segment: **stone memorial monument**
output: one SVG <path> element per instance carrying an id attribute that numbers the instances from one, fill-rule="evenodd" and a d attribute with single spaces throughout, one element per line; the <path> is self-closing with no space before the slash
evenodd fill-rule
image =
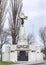
<path id="1" fill-rule="evenodd" d="M 19 35 L 18 43 L 15 45 L 12 44 L 12 45 L 6 47 L 5 53 L 4 51 L 2 55 L 3 56 L 2 59 L 2 61 L 14 61 L 12 62 L 19 61 L 25 61 L 32 62 L 43 61 L 43 53 L 41 52 L 41 48 L 38 46 L 30 44 L 30 46 L 28 43 L 25 37 L 25 31 L 24 24 L 24 20 L 27 19 L 27 16 L 24 16 L 23 12 L 19 18 L 21 20 L 21 24 L 20 28 Z"/>

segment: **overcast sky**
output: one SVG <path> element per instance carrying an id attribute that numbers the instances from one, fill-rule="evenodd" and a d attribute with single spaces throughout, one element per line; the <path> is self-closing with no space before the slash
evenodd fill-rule
<path id="1" fill-rule="evenodd" d="M 46 0 L 23 0 L 23 10 L 26 16 L 27 15 L 28 16 L 28 19 L 27 22 L 25 22 L 25 27 L 28 27 L 26 28 L 26 32 L 28 30 L 29 32 L 26 33 L 29 33 L 33 31 L 37 35 L 38 34 L 38 31 L 40 27 L 42 27 L 46 25 Z M 32 29 L 33 29 L 33 30 Z M 32 31 L 31 30 L 32 30 Z"/>
<path id="2" fill-rule="evenodd" d="M 26 16 L 27 15 L 28 16 L 28 20 L 25 21 L 25 24 L 26 34 L 33 32 L 35 36 L 35 37 L 37 40 L 36 39 L 37 43 L 39 43 L 39 39 L 38 35 L 39 31 L 40 28 L 46 26 L 46 0 L 23 0 L 23 8 L 22 9 Z M 7 25 L 7 27 L 8 27 L 8 26 Z"/>
<path id="3" fill-rule="evenodd" d="M 41 42 L 39 41 L 38 32 L 40 27 L 46 26 L 46 0 L 23 0 L 23 9 L 22 10 L 24 11 L 25 15 L 27 15 L 28 16 L 28 20 L 27 21 L 25 21 L 25 29 L 26 29 L 26 32 L 28 34 L 28 33 L 31 33 L 33 31 L 34 34 L 37 35 L 35 37 L 36 38 L 36 43 L 37 45 L 40 45 Z M 7 27 L 9 27 L 7 26 Z M 36 37 L 37 36 L 37 37 Z M 4 48 L 3 49 L 4 49 Z"/>

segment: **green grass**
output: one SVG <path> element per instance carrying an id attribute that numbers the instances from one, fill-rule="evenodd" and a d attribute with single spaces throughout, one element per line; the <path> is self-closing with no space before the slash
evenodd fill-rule
<path id="1" fill-rule="evenodd" d="M 0 65 L 6 65 L 15 64 L 19 64 L 17 62 L 13 63 L 15 62 L 1 62 L 0 60 Z"/>

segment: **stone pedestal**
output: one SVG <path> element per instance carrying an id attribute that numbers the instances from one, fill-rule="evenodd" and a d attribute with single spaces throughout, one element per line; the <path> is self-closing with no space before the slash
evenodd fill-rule
<path id="1" fill-rule="evenodd" d="M 28 45 L 28 43 L 25 37 L 25 31 L 24 26 L 21 26 L 20 28 L 19 35 L 18 44 L 16 45 Z"/>
<path id="2" fill-rule="evenodd" d="M 13 62 L 17 61 L 17 56 L 16 45 L 11 45 L 10 50 L 10 61 L 14 61 Z"/>

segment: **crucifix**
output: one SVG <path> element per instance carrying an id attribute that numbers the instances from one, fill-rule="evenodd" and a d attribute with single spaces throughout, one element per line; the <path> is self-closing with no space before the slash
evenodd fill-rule
<path id="1" fill-rule="evenodd" d="M 24 15 L 24 13 L 21 13 L 20 17 L 19 15 L 19 19 L 21 19 L 21 23 L 23 27 L 24 24 L 24 20 L 27 19 L 27 16 Z"/>

